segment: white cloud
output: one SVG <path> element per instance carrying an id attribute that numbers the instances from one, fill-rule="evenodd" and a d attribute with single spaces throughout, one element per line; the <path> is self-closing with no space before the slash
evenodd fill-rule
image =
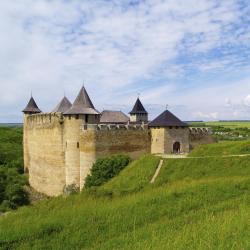
<path id="1" fill-rule="evenodd" d="M 0 101 L 0 112 L 4 113 L 4 117 L 11 117 L 15 114 L 21 116 L 19 112 L 26 103 L 32 89 L 38 103 L 43 110 L 51 110 L 65 91 L 72 101 L 84 80 L 97 108 L 101 109 L 107 105 L 117 106 L 122 105 L 126 110 L 133 104 L 137 92 L 142 92 L 142 99 L 147 103 L 162 105 L 168 103 L 174 105 L 182 104 L 191 106 L 190 115 L 196 112 L 195 105 L 204 102 L 206 95 L 210 95 L 209 103 L 212 99 L 217 105 L 221 105 L 227 93 L 233 99 L 243 98 L 236 87 L 234 92 L 230 91 L 225 83 L 211 100 L 212 95 L 206 84 L 196 84 L 189 89 L 187 81 L 193 71 L 209 73 L 228 68 L 236 74 L 244 67 L 244 72 L 249 72 L 248 56 L 245 49 L 244 56 L 237 53 L 227 53 L 216 56 L 209 55 L 210 51 L 219 48 L 224 51 L 230 51 L 230 46 L 249 45 L 250 29 L 242 20 L 242 15 L 248 16 L 249 7 L 247 1 L 244 10 L 240 9 L 237 0 L 218 1 L 214 0 L 168 0 L 140 1 L 136 4 L 130 6 L 123 1 L 69 1 L 57 0 L 53 1 L 39 0 L 35 1 L 29 0 L 17 1 L 1 0 L 0 5 L 0 82 L 2 93 Z M 210 109 L 209 113 L 214 113 L 213 108 L 207 103 Z M 232 30 L 232 25 L 239 25 Z"/>
<path id="2" fill-rule="evenodd" d="M 244 104 L 247 106 L 250 106 L 250 95 L 249 95 L 247 96 L 246 96 L 244 100 Z"/>

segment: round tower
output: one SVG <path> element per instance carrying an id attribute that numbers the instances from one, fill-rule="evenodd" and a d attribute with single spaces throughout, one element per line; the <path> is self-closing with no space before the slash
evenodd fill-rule
<path id="1" fill-rule="evenodd" d="M 63 114 L 65 118 L 64 125 L 65 133 L 64 131 L 65 139 L 65 168 L 66 182 L 66 186 L 73 185 L 79 188 L 82 182 L 81 177 L 81 169 L 83 164 L 80 160 L 80 156 L 81 148 L 82 143 L 80 135 L 81 129 L 87 128 L 88 124 L 94 124 L 98 123 L 100 118 L 100 114 L 94 107 L 90 99 L 86 90 L 83 85 L 80 91 L 71 108 L 64 112 Z"/>
<path id="2" fill-rule="evenodd" d="M 22 111 L 24 115 L 23 120 L 23 149 L 24 167 L 24 172 L 28 172 L 29 168 L 29 153 L 28 146 L 29 148 L 28 139 L 28 118 L 29 116 L 34 114 L 41 113 L 41 111 L 38 107 L 32 95 L 27 105 L 23 111 Z"/>

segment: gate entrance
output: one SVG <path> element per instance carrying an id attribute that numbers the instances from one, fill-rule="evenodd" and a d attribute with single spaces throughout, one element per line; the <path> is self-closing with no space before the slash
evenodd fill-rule
<path id="1" fill-rule="evenodd" d="M 173 145 L 173 153 L 175 154 L 179 154 L 180 152 L 180 142 L 175 142 Z"/>

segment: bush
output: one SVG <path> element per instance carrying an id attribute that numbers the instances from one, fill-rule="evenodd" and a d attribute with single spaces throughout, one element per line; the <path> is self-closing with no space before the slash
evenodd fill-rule
<path id="1" fill-rule="evenodd" d="M 25 177 L 25 176 L 19 174 L 16 169 L 10 169 L 5 167 L 1 167 L 0 170 L 0 211 L 4 212 L 10 209 L 15 209 L 19 206 L 28 204 L 29 203 L 28 196 L 25 190 L 24 189 L 24 185 L 25 185 L 27 181 Z"/>
<path id="2" fill-rule="evenodd" d="M 131 159 L 126 155 L 115 155 L 113 156 L 104 158 L 97 160 L 95 164 L 93 164 L 90 175 L 88 175 L 85 181 L 85 187 L 88 188 L 95 186 L 99 186 L 106 182 L 115 176 L 130 163 Z"/>

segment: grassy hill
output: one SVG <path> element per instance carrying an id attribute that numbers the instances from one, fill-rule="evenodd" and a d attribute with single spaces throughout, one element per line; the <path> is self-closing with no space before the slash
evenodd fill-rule
<path id="1" fill-rule="evenodd" d="M 250 249 L 249 235 L 250 231 L 250 163 L 250 156 L 223 158 L 219 156 L 207 158 L 165 159 L 161 171 L 154 184 L 149 184 L 160 159 L 150 155 L 133 162 L 116 177 L 99 188 L 68 197 L 60 197 L 44 201 L 28 207 L 23 207 L 0 218 L 0 249 L 144 249 Z M 211 151 L 216 150 L 213 145 L 207 145 L 203 150 Z M 201 151 L 197 150 L 193 155 L 199 155 Z M 225 149 L 231 146 L 224 144 Z"/>
<path id="2" fill-rule="evenodd" d="M 197 156 L 220 156 L 225 155 L 223 156 L 229 155 L 233 155 L 250 154 L 250 140 L 245 140 L 247 141 L 234 141 L 236 142 L 230 141 L 224 141 L 219 143 L 215 143 L 210 145 L 201 145 L 193 151 L 191 152 L 190 156 L 196 157 Z"/>

